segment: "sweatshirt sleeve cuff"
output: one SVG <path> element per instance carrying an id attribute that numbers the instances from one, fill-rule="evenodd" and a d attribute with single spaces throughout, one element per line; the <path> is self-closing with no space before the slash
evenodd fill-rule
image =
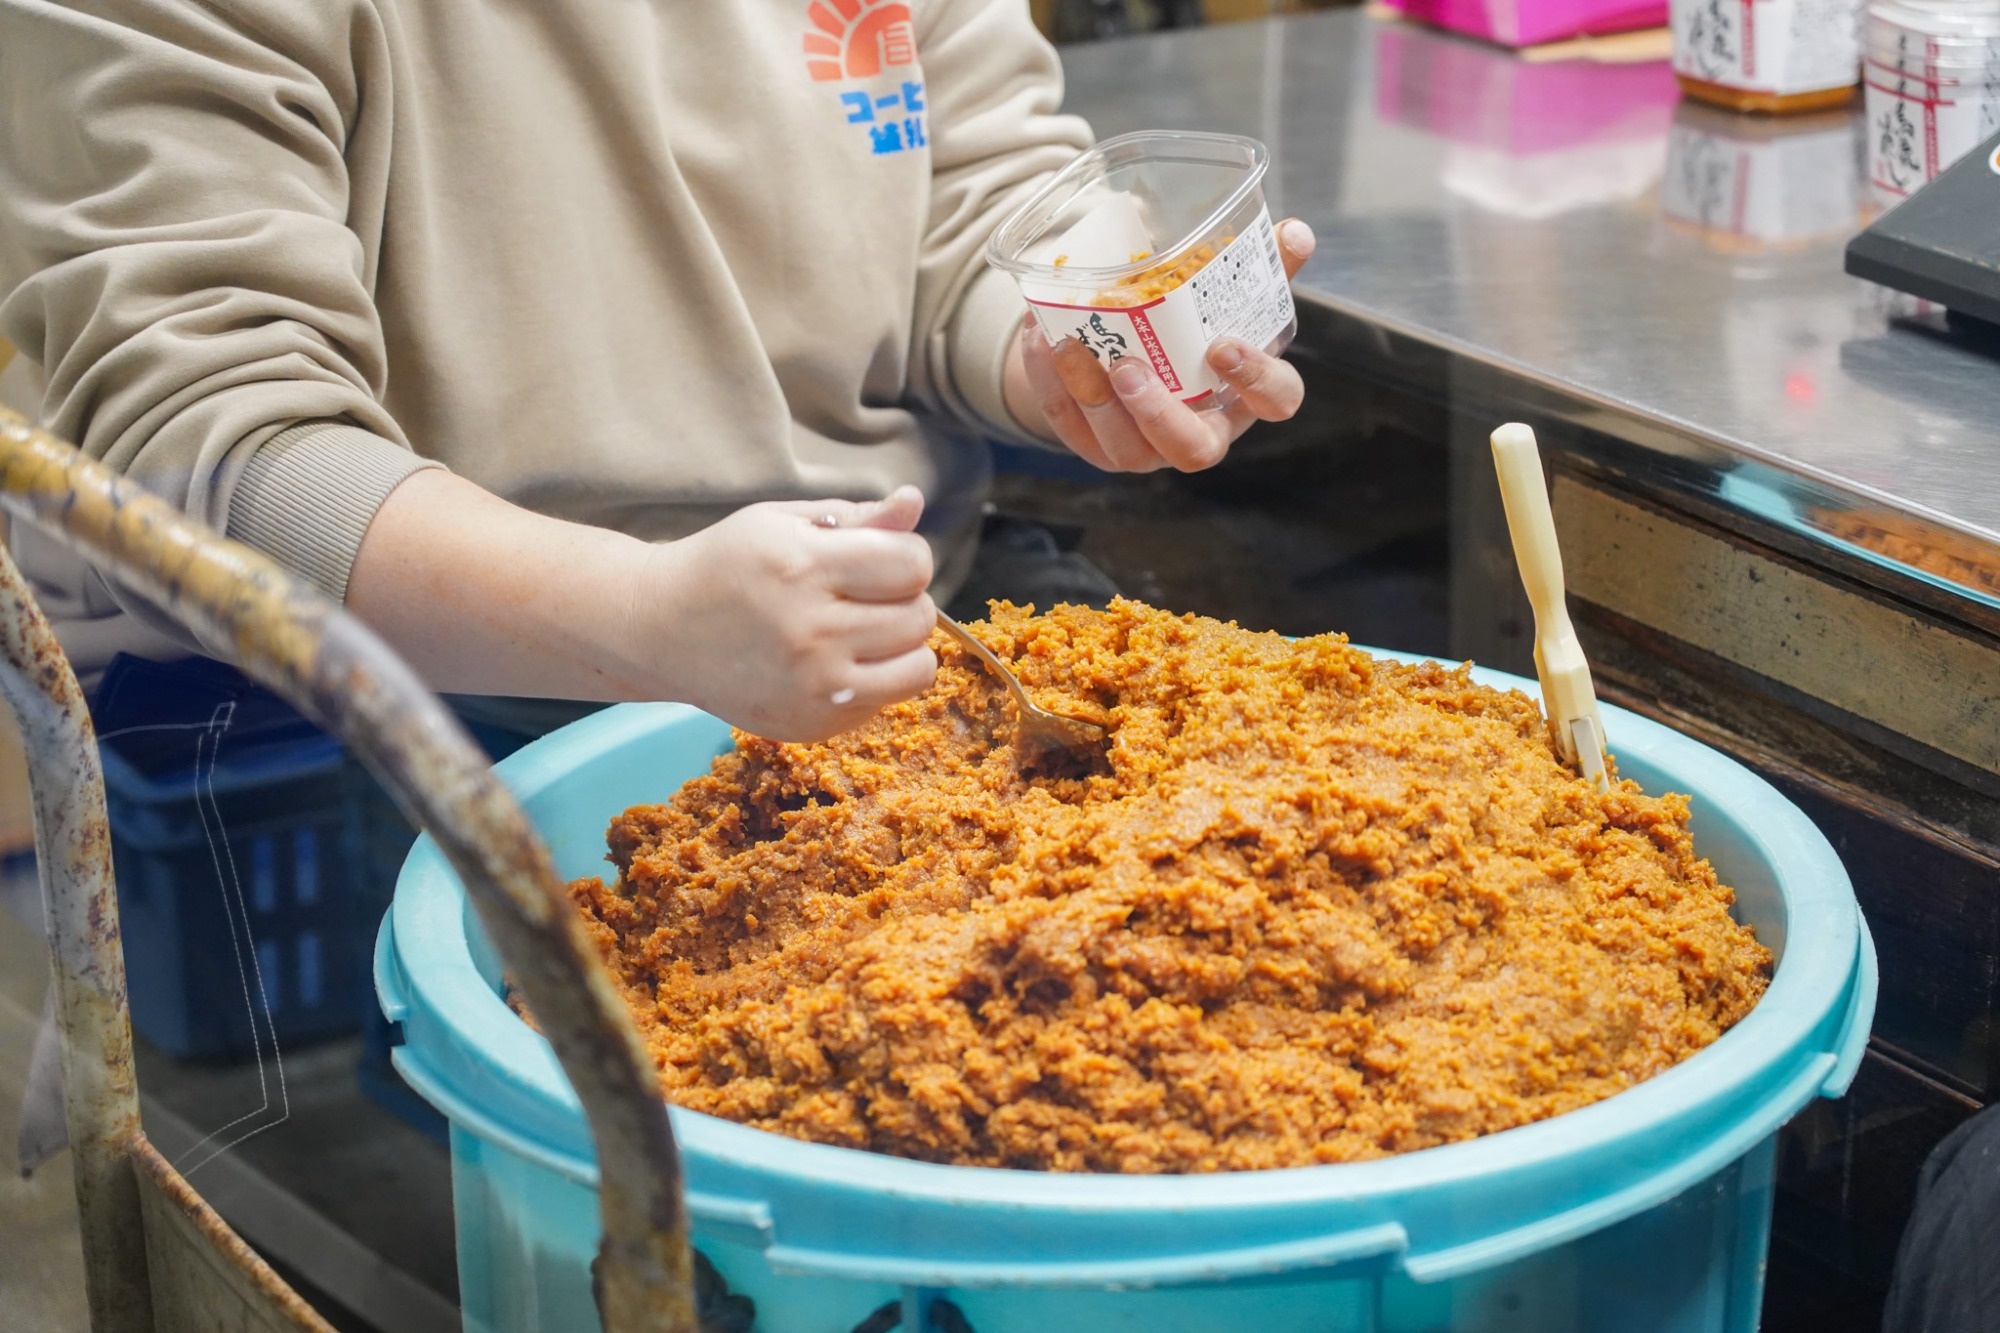
<path id="1" fill-rule="evenodd" d="M 414 472 L 440 466 L 385 438 L 354 426 L 325 421 L 301 423 L 279 432 L 256 449 L 242 467 L 228 501 L 226 535 L 267 554 L 304 577 L 337 601 L 344 600 L 349 574 L 363 538 L 378 509 L 397 485 Z"/>
<path id="2" fill-rule="evenodd" d="M 950 326 L 950 364 L 952 381 L 967 408 L 1004 440 L 1045 448 L 1054 447 L 1051 442 L 1028 432 L 1012 415 L 1005 402 L 1004 373 L 1008 353 L 1027 308 L 1013 276 L 989 267 L 967 287 Z"/>

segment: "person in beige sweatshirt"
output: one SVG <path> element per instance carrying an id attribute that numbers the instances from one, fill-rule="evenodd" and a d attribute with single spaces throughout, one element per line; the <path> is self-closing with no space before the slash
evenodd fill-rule
<path id="1" fill-rule="evenodd" d="M 1060 442 L 1105 469 L 1210 466 L 1254 417 L 1289 417 L 1303 393 L 1294 370 L 1256 349 L 1219 343 L 1210 357 L 1242 393 L 1228 413 L 1191 413 L 1135 362 L 1113 381 L 1082 348 L 1022 337 L 1023 305 L 1010 279 L 985 267 L 982 246 L 1003 217 L 1090 140 L 1084 123 L 1059 114 L 1060 69 L 1020 0 L 755 0 L 610 4 L 555 0 L 0 0 L 0 335 L 24 352 L 8 377 L 47 427 L 347 602 L 441 690 L 588 700 L 679 698 L 774 738 L 829 735 L 928 685 L 933 604 L 963 576 L 988 478 L 980 436 Z M 190 649 L 140 602 L 25 530 L 15 547 L 85 671 L 122 649 L 160 656 Z M 1293 271 L 1312 247 L 1295 222 L 1279 232 Z"/>

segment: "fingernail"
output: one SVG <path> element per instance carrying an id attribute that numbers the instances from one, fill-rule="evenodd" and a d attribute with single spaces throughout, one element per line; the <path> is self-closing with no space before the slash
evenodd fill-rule
<path id="1" fill-rule="evenodd" d="M 1235 373 L 1244 363 L 1244 354 L 1241 345 L 1235 339 L 1218 339 L 1208 354 L 1210 363 L 1218 372 L 1225 374 Z"/>
<path id="2" fill-rule="evenodd" d="M 1124 359 L 1117 362 L 1109 374 L 1113 387 L 1121 397 L 1129 397 L 1138 394 L 1146 387 L 1147 375 L 1138 363 L 1129 359 Z"/>
<path id="3" fill-rule="evenodd" d="M 1296 219 L 1291 219 L 1282 224 L 1279 232 L 1285 247 L 1293 253 L 1303 257 L 1310 257 L 1316 248 L 1316 236 L 1308 225 Z"/>

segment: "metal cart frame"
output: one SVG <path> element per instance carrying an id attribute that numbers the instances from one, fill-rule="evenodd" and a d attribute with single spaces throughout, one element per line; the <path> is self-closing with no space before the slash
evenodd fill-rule
<path id="1" fill-rule="evenodd" d="M 537 834 L 456 719 L 377 637 L 326 597 L 261 554 L 224 539 L 16 414 L 0 407 L 0 506 L 56 536 L 167 612 L 208 648 L 292 704 L 350 748 L 445 852 L 578 1094 L 593 1130 L 604 1232 L 591 1273 L 605 1333 L 696 1333 L 698 1325 L 679 1159 L 654 1067 Z M 0 689 L 17 717 L 28 755 L 38 866 L 47 910 L 70 1137 L 92 1325 L 96 1333 L 332 1329 L 249 1248 L 147 1141 L 140 1119 L 103 782 L 93 726 L 75 675 L 10 555 L 0 548 Z"/>

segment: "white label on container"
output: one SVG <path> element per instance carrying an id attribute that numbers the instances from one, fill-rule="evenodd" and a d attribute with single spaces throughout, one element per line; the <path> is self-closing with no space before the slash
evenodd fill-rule
<path id="1" fill-rule="evenodd" d="M 1086 344 L 1107 367 L 1128 356 L 1144 356 L 1167 389 L 1184 402 L 1198 404 L 1223 386 L 1205 360 L 1206 349 L 1218 337 L 1234 337 L 1261 349 L 1277 337 L 1294 319 L 1292 298 L 1268 212 L 1262 211 L 1255 222 L 1188 279 L 1156 299 L 1134 306 L 1078 305 L 1028 298 L 1051 345 L 1073 336 Z"/>
<path id="2" fill-rule="evenodd" d="M 2000 128 L 2000 84 L 1943 86 L 1915 76 L 1894 74 L 1874 64 L 1867 69 L 1865 95 L 1870 181 L 1876 191 L 1888 201 L 1899 200 L 1930 181 Z"/>
<path id="3" fill-rule="evenodd" d="M 1787 95 L 1847 86 L 1856 81 L 1860 58 L 1858 0 L 1670 0 L 1674 69 L 1680 75 L 1737 89 Z"/>

